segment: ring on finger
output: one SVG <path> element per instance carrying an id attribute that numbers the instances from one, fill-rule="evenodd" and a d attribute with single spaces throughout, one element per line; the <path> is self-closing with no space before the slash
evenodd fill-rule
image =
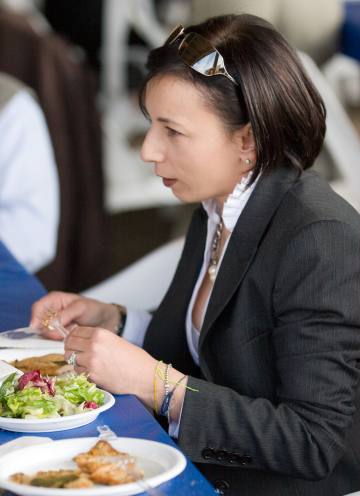
<path id="1" fill-rule="evenodd" d="M 77 354 L 74 350 L 69 357 L 67 361 L 68 364 L 71 365 L 75 367 L 77 364 Z"/>

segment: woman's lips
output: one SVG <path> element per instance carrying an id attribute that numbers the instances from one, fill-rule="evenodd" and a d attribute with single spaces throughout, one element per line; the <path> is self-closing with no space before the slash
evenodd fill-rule
<path id="1" fill-rule="evenodd" d="M 164 185 L 167 187 L 171 187 L 175 184 L 176 180 L 176 179 L 167 178 L 163 178 L 162 180 Z"/>

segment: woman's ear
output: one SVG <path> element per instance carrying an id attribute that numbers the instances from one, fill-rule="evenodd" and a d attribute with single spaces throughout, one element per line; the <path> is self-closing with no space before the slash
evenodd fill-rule
<path id="1" fill-rule="evenodd" d="M 250 122 L 235 131 L 234 137 L 238 152 L 240 161 L 247 166 L 245 167 L 249 170 L 253 168 L 255 164 L 256 160 L 256 152 L 255 141 Z"/>
<path id="2" fill-rule="evenodd" d="M 235 131 L 235 138 L 239 148 L 239 152 L 243 154 L 255 152 L 255 143 L 254 136 L 252 130 L 251 124 L 247 123 L 246 125 L 242 126 L 242 128 Z"/>

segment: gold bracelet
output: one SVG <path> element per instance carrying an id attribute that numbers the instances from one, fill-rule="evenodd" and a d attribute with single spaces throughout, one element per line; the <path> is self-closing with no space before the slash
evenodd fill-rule
<path id="1" fill-rule="evenodd" d="M 158 414 L 157 392 L 157 384 L 158 370 L 160 370 L 160 367 L 163 362 L 160 359 L 157 364 L 155 369 L 153 383 L 153 392 L 154 394 L 153 409 L 156 415 L 157 414 Z"/>

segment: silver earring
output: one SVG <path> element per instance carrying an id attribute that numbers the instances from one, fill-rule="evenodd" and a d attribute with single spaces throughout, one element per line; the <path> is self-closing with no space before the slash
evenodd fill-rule
<path id="1" fill-rule="evenodd" d="M 252 163 L 251 159 L 247 159 L 249 158 L 245 159 L 245 163 L 246 165 L 250 165 Z"/>

